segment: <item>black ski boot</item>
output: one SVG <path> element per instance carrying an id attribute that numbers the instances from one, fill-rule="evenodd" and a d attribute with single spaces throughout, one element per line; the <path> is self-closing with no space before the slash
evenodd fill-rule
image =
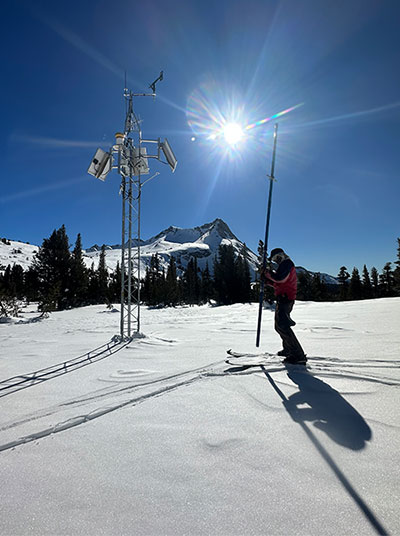
<path id="1" fill-rule="evenodd" d="M 289 356 L 289 352 L 287 350 L 283 349 L 279 351 L 278 351 L 276 355 L 281 356 L 287 357 Z"/>
<path id="2" fill-rule="evenodd" d="M 306 365 L 307 361 L 307 358 L 305 354 L 302 356 L 287 356 L 283 361 L 284 364 L 301 365 Z"/>

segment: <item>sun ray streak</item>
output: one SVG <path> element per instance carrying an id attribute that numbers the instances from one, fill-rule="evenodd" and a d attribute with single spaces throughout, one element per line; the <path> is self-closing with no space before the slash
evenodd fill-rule
<path id="1" fill-rule="evenodd" d="M 321 119 L 300 123 L 291 128 L 301 128 L 309 126 L 323 125 L 329 123 L 339 121 L 343 121 L 349 119 L 355 119 L 387 111 L 396 108 L 400 107 L 400 101 L 367 110 L 365 110 L 343 114 L 327 118 Z"/>
<path id="2" fill-rule="evenodd" d="M 27 199 L 45 193 L 54 192 L 68 187 L 69 188 L 74 185 L 87 182 L 87 177 L 80 177 L 78 178 L 68 179 L 64 180 L 54 183 L 49 184 L 39 187 L 7 195 L 0 197 L 0 204 L 4 204 L 16 200 Z"/>
<path id="3" fill-rule="evenodd" d="M 16 134 L 10 138 L 12 141 L 18 143 L 27 143 L 43 147 L 44 148 L 86 148 L 97 147 L 102 143 L 99 141 L 71 140 L 47 137 L 36 136 L 22 135 Z"/>
<path id="4" fill-rule="evenodd" d="M 223 167 L 223 162 L 224 161 L 220 160 L 216 167 L 214 175 L 212 179 L 208 185 L 205 191 L 205 195 L 202 203 L 199 204 L 199 206 L 202 205 L 202 207 L 199 212 L 200 212 L 200 220 L 204 217 L 215 189 L 222 171 Z"/>
<path id="5" fill-rule="evenodd" d="M 48 14 L 35 8 L 34 15 L 44 24 L 53 30 L 58 35 L 68 43 L 100 65 L 111 72 L 122 80 L 124 77 L 124 68 L 113 61 L 98 50 L 78 35 L 67 28 L 55 19 L 50 17 Z M 157 96 L 162 102 L 184 113 L 186 110 L 161 94 Z M 138 89 L 143 89 L 143 83 L 135 80 L 128 74 L 127 77 L 129 84 Z"/>

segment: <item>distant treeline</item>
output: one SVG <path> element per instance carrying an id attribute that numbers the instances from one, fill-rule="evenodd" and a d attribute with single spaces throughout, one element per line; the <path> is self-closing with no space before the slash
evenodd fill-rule
<path id="1" fill-rule="evenodd" d="M 106 267 L 105 245 L 101 249 L 98 264 L 87 268 L 83 260 L 81 237 L 79 233 L 72 252 L 64 225 L 53 232 L 49 238 L 44 240 L 30 267 L 26 270 L 17 264 L 0 267 L 0 315 L 12 314 L 18 299 L 39 303 L 39 310 L 45 312 L 101 303 L 119 303 L 121 294 L 121 271 L 119 263 L 113 272 Z M 203 304 L 213 301 L 218 304 L 246 303 L 259 300 L 259 281 L 252 283 L 245 246 L 238 256 L 231 245 L 221 245 L 213 265 L 212 275 L 208 265 L 202 270 L 197 266 L 197 257 L 192 257 L 185 268 L 177 263 L 172 255 L 167 269 L 162 268 L 157 254 L 153 256 L 140 283 L 141 301 L 148 306 L 173 306 L 183 304 Z M 397 260 L 393 269 L 391 262 L 386 263 L 381 273 L 373 266 L 369 272 L 365 264 L 361 275 L 355 266 L 350 276 L 345 265 L 341 267 L 338 276 L 339 285 L 327 285 L 318 273 L 312 275 L 305 271 L 298 274 L 298 300 L 313 301 L 329 301 L 352 300 L 396 296 L 400 296 L 400 238 L 398 238 Z M 261 272 L 263 244 L 260 240 L 258 263 L 258 280 Z M 264 298 L 273 302 L 273 290 L 267 286 Z M 134 280 L 133 285 L 137 287 L 138 281 Z"/>
<path id="2" fill-rule="evenodd" d="M 81 236 L 79 233 L 72 252 L 66 230 L 63 226 L 53 232 L 49 238 L 44 240 L 30 267 L 26 270 L 17 264 L 0 267 L 4 271 L 0 276 L 0 314 L 11 314 L 15 307 L 15 300 L 25 300 L 29 302 L 38 302 L 40 311 L 47 312 L 88 305 L 106 303 L 119 303 L 121 298 L 121 271 L 119 263 L 114 271 L 109 270 L 106 265 L 105 245 L 101 249 L 98 265 L 88 269 L 83 260 Z M 245 249 L 237 257 L 232 246 L 224 245 L 219 248 L 218 256 L 213 266 L 213 277 L 207 264 L 204 270 L 199 270 L 196 257 L 190 259 L 186 268 L 178 268 L 172 255 L 167 270 L 161 267 L 158 255 L 153 255 L 140 286 L 142 303 L 151 306 L 172 306 L 182 304 L 203 304 L 214 300 L 220 304 L 244 303 L 252 301 L 254 297 Z M 138 282 L 134 278 L 133 285 L 137 288 Z"/>
<path id="3" fill-rule="evenodd" d="M 326 283 L 320 273 L 316 273 L 312 274 L 306 271 L 302 271 L 298 273 L 298 284 L 297 299 L 304 301 L 337 301 L 356 300 L 376 298 L 400 296 L 400 238 L 398 238 L 397 259 L 395 262 L 396 267 L 392 269 L 392 263 L 387 261 L 381 273 L 373 266 L 369 272 L 365 264 L 363 268 L 361 276 L 358 268 L 354 267 L 350 275 L 346 267 L 342 266 L 337 276 L 338 284 L 330 284 Z M 263 252 L 263 242 L 260 240 L 258 251 L 260 264 Z"/>
<path id="4" fill-rule="evenodd" d="M 374 267 L 369 271 L 365 264 L 361 274 L 356 266 L 350 274 L 345 266 L 341 267 L 337 277 L 339 285 L 329 285 L 324 282 L 318 272 L 312 276 L 306 273 L 302 273 L 298 275 L 298 299 L 308 301 L 335 301 L 356 300 L 400 296 L 400 238 L 398 242 L 397 262 L 393 263 L 397 266 L 392 270 L 392 262 L 387 262 L 384 266 L 381 273 Z"/>

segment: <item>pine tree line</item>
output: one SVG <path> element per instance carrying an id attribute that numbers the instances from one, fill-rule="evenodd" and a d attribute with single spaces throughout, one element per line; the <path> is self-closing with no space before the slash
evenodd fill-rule
<path id="1" fill-rule="evenodd" d="M 346 266 L 342 266 L 339 271 L 337 278 L 339 285 L 329 285 L 324 282 L 319 273 L 312 275 L 304 271 L 298 275 L 298 299 L 308 301 L 337 301 L 371 299 L 376 298 L 400 296 L 400 238 L 398 238 L 397 260 L 393 263 L 397 266 L 392 269 L 392 262 L 387 262 L 384 266 L 381 273 L 373 266 L 370 271 L 364 264 L 361 276 L 357 267 L 354 267 L 350 275 Z"/>
<path id="2" fill-rule="evenodd" d="M 4 272 L 0 277 L 0 299 L 3 304 L 7 302 L 12 304 L 13 300 L 20 300 L 24 299 L 30 302 L 38 302 L 39 311 L 45 312 L 68 309 L 74 307 L 102 303 L 110 303 L 118 299 L 120 295 L 120 267 L 110 274 L 105 263 L 105 245 L 101 250 L 98 267 L 86 268 L 83 259 L 81 237 L 79 233 L 72 253 L 64 225 L 60 229 L 54 230 L 50 237 L 44 240 L 30 267 L 25 272 L 20 265 L 7 266 Z"/>
<path id="3" fill-rule="evenodd" d="M 121 271 L 118 263 L 114 272 L 107 269 L 104 244 L 101 249 L 98 265 L 87 268 L 83 260 L 81 237 L 79 233 L 72 252 L 64 225 L 63 226 L 45 239 L 30 267 L 26 271 L 19 265 L 8 265 L 0 276 L 0 315 L 15 310 L 15 300 L 25 300 L 39 303 L 39 310 L 45 312 L 102 303 L 120 302 L 121 288 Z M 185 268 L 171 255 L 167 270 L 161 267 L 159 255 L 153 255 L 141 284 L 141 301 L 148 306 L 173 306 L 181 304 L 203 304 L 213 301 L 218 304 L 246 303 L 258 300 L 260 273 L 262 264 L 263 244 L 260 240 L 258 252 L 258 281 L 252 284 L 246 251 L 246 247 L 237 255 L 232 245 L 220 245 L 213 267 L 213 276 L 208 265 L 202 271 L 198 266 L 197 257 L 192 257 Z M 327 285 L 318 273 L 312 275 L 306 271 L 298 274 L 298 300 L 327 301 L 355 300 L 396 296 L 400 296 L 400 238 L 398 238 L 397 258 L 394 269 L 391 262 L 386 263 L 381 273 L 373 266 L 369 272 L 365 264 L 361 274 L 355 266 L 351 274 L 342 266 L 337 277 L 339 285 Z M 273 290 L 266 286 L 264 299 L 273 302 Z"/>
<path id="4" fill-rule="evenodd" d="M 175 258 L 171 256 L 167 272 L 160 268 L 160 261 L 157 254 L 152 256 L 143 281 L 141 297 L 144 303 L 150 306 L 174 306 L 180 304 L 204 304 L 213 301 L 217 303 L 226 305 L 240 302 L 244 303 L 252 301 L 251 279 L 249 266 L 244 252 L 237 256 L 232 245 L 220 245 L 213 267 L 214 276 L 212 277 L 208 263 L 202 271 L 198 266 L 197 257 L 192 257 L 187 264 L 186 269 L 181 269 L 181 276 L 177 275 L 177 266 Z"/>
<path id="5" fill-rule="evenodd" d="M 25 272 L 20 265 L 9 265 L 0 277 L 0 301 L 11 303 L 11 309 L 13 300 L 26 300 L 30 302 L 38 302 L 40 311 L 47 312 L 94 304 L 120 302 L 121 290 L 121 270 L 118 263 L 115 271 L 109 271 L 106 265 L 105 246 L 102 246 L 97 268 L 93 263 L 89 270 L 83 260 L 81 236 L 79 233 L 72 252 L 66 230 L 63 225 L 60 229 L 54 230 L 50 237 L 44 240 L 30 267 Z M 162 268 L 157 254 L 152 256 L 149 266 L 141 283 L 141 301 L 148 306 L 172 306 L 180 304 L 203 304 L 213 300 L 221 304 L 230 304 L 238 302 L 250 302 L 252 298 L 250 271 L 244 250 L 240 255 L 236 255 L 232 245 L 221 245 L 214 263 L 214 278 L 211 275 L 208 263 L 203 271 L 199 269 L 196 256 L 190 259 L 185 270 L 181 265 L 178 271 L 176 260 L 171 256 L 167 272 Z"/>

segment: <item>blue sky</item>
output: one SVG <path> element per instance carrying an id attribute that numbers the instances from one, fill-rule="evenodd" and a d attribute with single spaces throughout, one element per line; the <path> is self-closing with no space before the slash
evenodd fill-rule
<path id="1" fill-rule="evenodd" d="M 38 244 L 64 223 L 72 244 L 80 231 L 84 246 L 120 243 L 121 201 L 118 194 L 120 179 L 114 171 L 104 184 L 85 173 L 96 147 L 109 148 L 117 131 L 123 129 L 125 112 L 123 93 L 125 69 L 130 90 L 144 91 L 163 69 L 165 79 L 157 85 L 157 98 L 135 99 L 135 111 L 141 118 L 144 138 L 168 137 L 179 163 L 173 175 L 167 166 L 152 161 L 152 170 L 161 174 L 144 187 L 142 201 L 142 238 L 149 238 L 168 226 L 193 227 L 221 217 L 253 251 L 264 236 L 269 172 L 271 163 L 273 120 L 245 131 L 247 136 L 228 152 L 222 141 L 208 139 L 214 116 L 239 122 L 244 127 L 300 104 L 298 108 L 280 117 L 269 246 L 284 248 L 299 266 L 336 275 L 341 265 L 378 268 L 395 259 L 399 226 L 400 110 L 400 5 L 397 1 L 345 0 L 154 1 L 4 1 L 2 7 L 1 161 L 0 236 Z"/>

